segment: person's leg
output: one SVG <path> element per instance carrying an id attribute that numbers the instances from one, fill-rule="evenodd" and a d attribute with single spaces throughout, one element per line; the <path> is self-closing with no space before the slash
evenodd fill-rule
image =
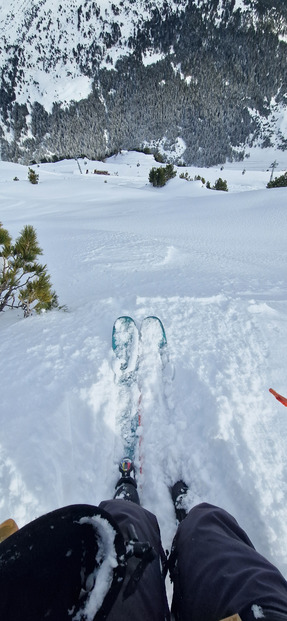
<path id="1" fill-rule="evenodd" d="M 102 611 L 107 612 L 117 595 L 122 584 L 125 571 L 125 547 L 120 531 L 108 514 L 96 507 L 85 505 L 75 505 L 54 511 L 39 518 L 17 531 L 0 544 L 0 619 L 4 621 L 41 621 L 45 619 L 49 621 L 71 621 L 71 610 L 75 613 L 84 609 L 89 611 L 91 620 L 103 603 Z M 103 588 L 96 590 L 104 578 L 108 595 Z M 86 618 L 80 612 L 78 619 Z"/>
<path id="2" fill-rule="evenodd" d="M 135 550 L 138 550 L 138 557 L 134 556 L 128 560 L 124 587 L 121 591 L 109 615 L 109 621 L 120 621 L 130 619 L 134 621 L 163 621 L 169 618 L 169 613 L 165 589 L 165 584 L 163 566 L 165 562 L 165 556 L 162 548 L 159 527 L 154 515 L 137 504 L 129 501 L 116 498 L 102 502 L 100 506 L 108 512 L 117 523 L 123 535 L 125 541 L 135 541 Z M 141 546 L 136 544 L 143 544 L 142 550 L 147 550 L 146 543 L 153 549 L 153 556 L 148 552 L 141 557 Z M 126 593 L 134 589 L 133 593 L 126 598 Z"/>
<path id="3" fill-rule="evenodd" d="M 114 498 L 127 500 L 140 505 L 140 501 L 137 489 L 137 485 L 135 480 L 130 477 L 129 478 L 125 477 L 120 479 L 117 484 L 115 491 Z"/>
<path id="4" fill-rule="evenodd" d="M 241 616 L 242 621 L 252 621 L 260 615 L 262 609 L 266 619 L 287 618 L 287 583 L 278 570 L 255 550 L 250 540 L 232 516 L 222 509 L 204 503 L 193 508 L 179 526 L 173 544 L 171 558 L 171 574 L 174 585 L 172 611 L 176 620 L 185 621 L 216 621 L 237 613 Z"/>

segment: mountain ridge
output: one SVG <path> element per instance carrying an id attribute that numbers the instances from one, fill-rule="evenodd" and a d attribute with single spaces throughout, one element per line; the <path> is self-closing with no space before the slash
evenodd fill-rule
<path id="1" fill-rule="evenodd" d="M 156 7 L 148 0 L 126 0 L 116 3 L 106 0 L 100 2 L 71 0 L 63 5 L 53 0 L 34 2 L 10 3 L 9 10 L 1 7 L 2 21 L 0 108 L 1 146 L 2 159 L 26 162 L 45 158 L 71 156 L 83 153 L 89 157 L 103 157 L 120 149 L 149 148 L 160 151 L 171 160 L 209 165 L 244 155 L 250 144 L 273 145 L 285 150 L 286 141 L 283 129 L 286 108 L 287 78 L 285 65 L 287 22 L 287 9 L 268 0 L 160 0 Z"/>

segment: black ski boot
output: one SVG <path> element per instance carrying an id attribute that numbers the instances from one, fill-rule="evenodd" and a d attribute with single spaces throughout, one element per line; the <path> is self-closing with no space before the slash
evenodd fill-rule
<path id="1" fill-rule="evenodd" d="M 183 480 L 178 480 L 170 489 L 171 494 L 175 509 L 176 517 L 179 523 L 186 517 L 188 512 L 185 506 L 185 498 L 188 490 L 188 486 L 186 484 Z"/>
<path id="2" fill-rule="evenodd" d="M 140 502 L 137 490 L 137 484 L 135 478 L 135 469 L 132 460 L 128 458 L 125 458 L 120 461 L 119 465 L 119 469 L 121 476 L 116 485 L 115 490 L 114 499 L 119 498 L 131 501 L 139 505 L 140 505 Z"/>

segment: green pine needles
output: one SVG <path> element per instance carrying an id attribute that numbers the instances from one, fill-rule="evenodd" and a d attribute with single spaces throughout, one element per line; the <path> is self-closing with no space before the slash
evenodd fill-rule
<path id="1" fill-rule="evenodd" d="M 35 185 L 39 183 L 39 176 L 34 170 L 29 167 L 28 170 L 28 180 L 29 180 L 31 184 Z"/>
<path id="2" fill-rule="evenodd" d="M 284 173 L 284 174 L 274 179 L 269 181 L 266 187 L 269 188 L 286 187 L 287 185 L 287 172 Z"/>
<path id="3" fill-rule="evenodd" d="M 34 311 L 38 313 L 42 311 L 58 307 L 58 301 L 56 293 L 52 289 L 49 276 L 47 272 L 47 266 L 43 265 L 38 262 L 38 256 L 43 253 L 38 243 L 35 229 L 30 225 L 25 225 L 13 245 L 12 239 L 7 230 L 5 230 L 0 222 L 0 312 L 7 308 L 22 308 L 24 313 L 24 317 L 31 315 Z"/>
<path id="4" fill-rule="evenodd" d="M 167 182 L 169 180 L 176 176 L 176 172 L 172 164 L 168 164 L 164 167 L 157 167 L 159 168 L 154 167 L 150 170 L 149 175 L 149 182 L 155 187 L 163 187 Z"/>

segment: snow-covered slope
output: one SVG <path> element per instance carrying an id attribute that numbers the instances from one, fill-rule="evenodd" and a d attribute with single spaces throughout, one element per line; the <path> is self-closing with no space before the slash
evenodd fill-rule
<path id="1" fill-rule="evenodd" d="M 104 162 L 81 161 L 83 176 L 73 160 L 39 166 L 40 184 L 34 187 L 27 182 L 27 167 L 1 162 L 0 169 L 1 221 L 14 237 L 26 222 L 35 226 L 60 304 L 67 304 L 67 312 L 57 311 L 25 319 L 16 311 L 2 313 L 0 353 L 1 401 L 0 479 L 1 485 L 0 521 L 12 516 L 22 525 L 47 511 L 71 503 L 96 503 L 112 495 L 123 444 L 116 431 L 116 413 L 120 405 L 112 371 L 111 329 L 115 318 L 123 314 L 132 315 L 139 326 L 145 316 L 156 313 L 164 323 L 175 373 L 166 393 L 159 384 L 146 393 L 143 410 L 144 458 L 141 493 L 143 505 L 158 515 L 165 547 L 170 545 L 176 524 L 167 486 L 182 476 L 190 486 L 189 505 L 205 500 L 222 506 L 234 514 L 260 551 L 274 561 L 287 577 L 287 502 L 286 409 L 267 392 L 270 386 L 286 395 L 287 288 L 286 283 L 286 189 L 266 190 L 270 174 L 266 169 L 275 154 L 270 153 L 264 163 L 258 150 L 243 164 L 223 169 L 188 169 L 189 175 L 200 174 L 212 183 L 220 176 L 228 181 L 229 193 L 209 191 L 198 181 L 187 181 L 177 177 L 160 190 L 148 185 L 148 171 L 154 163 L 153 157 L 128 152 Z M 276 174 L 287 167 L 283 153 Z M 153 385 L 145 368 L 143 386 Z M 107 176 L 93 174 L 94 168 L 108 170 Z"/>
<path id="2" fill-rule="evenodd" d="M 116 3 L 111 0 L 67 0 L 63 3 L 52 0 L 14 0 L 0 7 L 0 158 L 25 163 L 82 155 L 98 159 L 122 149 L 143 149 L 148 146 L 154 151 L 159 150 L 174 161 L 210 165 L 232 159 L 236 153 L 256 144 L 286 149 L 286 51 L 287 11 L 283 3 L 277 1 L 272 8 L 261 0 L 160 0 L 155 3 L 148 0 L 126 0 Z M 177 149 L 178 141 L 185 147 L 179 157 Z"/>
<path id="3" fill-rule="evenodd" d="M 42 104 L 46 110 L 51 111 L 53 102 L 59 101 L 66 105 L 71 102 L 86 98 L 92 92 L 92 79 L 95 65 L 111 68 L 119 58 L 130 53 L 129 40 L 134 34 L 135 30 L 152 17 L 154 4 L 146 0 L 127 1 L 116 4 L 110 0 L 100 0 L 100 2 L 79 2 L 79 0 L 67 0 L 62 4 L 57 0 L 25 1 L 19 2 L 15 0 L 4 6 L 0 6 L 0 30 L 2 42 L 1 47 L 1 65 L 8 63 L 12 55 L 19 57 L 18 74 L 15 93 L 17 103 L 22 104 L 32 104 L 35 100 Z M 178 11 L 186 6 L 188 0 L 181 0 L 177 3 L 169 2 L 171 11 Z M 166 1 L 158 0 L 156 9 L 161 12 Z M 80 59 L 76 59 L 80 49 Z"/>

